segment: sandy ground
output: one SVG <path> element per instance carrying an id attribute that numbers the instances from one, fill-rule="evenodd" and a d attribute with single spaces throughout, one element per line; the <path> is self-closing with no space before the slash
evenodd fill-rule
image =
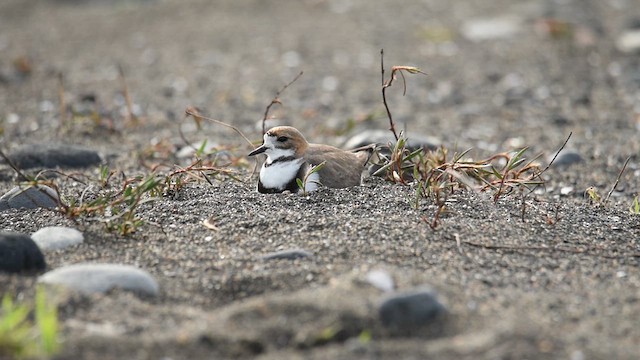
<path id="1" fill-rule="evenodd" d="M 390 89 L 389 101 L 398 124 L 410 136 L 434 136 L 450 149 L 472 148 L 477 157 L 529 145 L 531 158 L 540 152 L 545 163 L 572 131 L 566 150 L 578 153 L 584 161 L 566 168 L 552 167 L 545 175 L 546 189 L 527 198 L 523 222 L 521 198 L 506 196 L 495 204 L 488 193 L 461 192 L 451 197 L 439 228 L 428 227 L 436 207 L 426 199 L 415 206 L 415 188 L 369 178 L 362 187 L 342 190 L 324 189 L 310 195 L 259 195 L 254 180 L 236 181 L 220 176 L 211 183 L 195 182 L 140 209 L 147 224 L 129 237 L 120 237 L 89 218 L 72 221 L 49 210 L 3 212 L 0 216 L 1 230 L 31 233 L 47 225 L 69 225 L 85 232 L 85 244 L 46 255 L 49 269 L 80 262 L 105 262 L 135 265 L 150 272 L 162 286 L 160 296 L 148 300 L 120 290 L 94 296 L 66 295 L 59 305 L 64 343 L 59 359 L 262 358 L 348 359 L 377 358 L 501 359 L 508 358 L 634 359 L 640 351 L 640 217 L 627 210 L 640 187 L 639 94 L 638 54 L 622 52 L 615 44 L 640 20 L 640 6 L 634 1 L 459 1 L 303 1 L 293 2 L 233 1 L 58 1 L 4 0 L 0 5 L 0 113 L 3 151 L 34 143 L 73 143 L 99 150 L 109 167 L 132 176 L 191 162 L 174 156 L 185 145 L 177 127 L 191 143 L 204 140 L 227 150 L 241 179 L 246 179 L 254 165 L 242 156 L 252 148 L 231 130 L 208 122 L 199 130 L 192 121 L 183 121 L 184 108 L 193 104 L 206 115 L 234 124 L 256 142 L 260 137 L 259 121 L 274 94 L 301 71 L 305 74 L 281 95 L 282 103 L 271 112 L 283 123 L 298 127 L 310 140 L 338 145 L 364 129 L 384 129 L 388 126 L 380 96 L 379 49 L 385 48 L 385 65 L 418 65 L 429 77 L 410 76 L 405 98 L 399 82 Z M 444 322 L 409 336 L 396 336 L 382 326 L 375 309 L 388 296 L 363 281 L 374 268 L 390 272 L 399 292 L 430 285 L 450 311 Z M 34 276 L 0 274 L 1 291 L 29 298 L 34 290 Z M 629 155 L 629 164 L 607 206 L 591 205 L 583 194 L 590 185 L 605 197 Z M 313 254 L 312 258 L 264 261 L 262 254 L 299 247 Z M 79 198 L 87 187 L 71 179 L 57 179 L 65 198 Z M 79 114 L 61 128 L 59 73 L 62 77 L 66 105 Z M 125 121 L 127 110 L 119 68 L 123 69 L 138 124 Z M 1 169 L 3 192 L 15 186 L 11 169 Z M 98 179 L 98 169 L 66 170 Z M 201 224 L 212 216 L 218 230 L 212 231 Z M 99 123 L 82 115 L 98 109 Z"/>

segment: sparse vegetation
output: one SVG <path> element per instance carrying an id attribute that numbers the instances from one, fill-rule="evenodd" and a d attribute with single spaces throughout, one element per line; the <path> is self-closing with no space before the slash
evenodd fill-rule
<path id="1" fill-rule="evenodd" d="M 37 287 L 35 297 L 35 304 L 15 303 L 9 294 L 5 294 L 2 300 L 2 308 L 0 312 L 0 358 L 47 358 L 56 354 L 60 348 L 60 344 L 58 324 L 57 305 L 47 298 L 44 288 Z"/>
<path id="2" fill-rule="evenodd" d="M 323 162 L 317 165 L 311 167 L 302 180 L 296 177 L 296 181 L 297 185 L 304 195 L 308 194 L 307 193 L 306 189 L 309 181 L 309 177 L 313 174 L 316 173 L 321 170 L 324 165 L 325 165 L 326 161 L 323 161 Z"/>

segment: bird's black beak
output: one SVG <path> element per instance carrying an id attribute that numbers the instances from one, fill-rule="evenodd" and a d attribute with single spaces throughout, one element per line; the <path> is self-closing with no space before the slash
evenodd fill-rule
<path id="1" fill-rule="evenodd" d="M 252 156 L 263 153 L 268 149 L 263 145 L 255 149 L 247 155 L 250 156 Z"/>

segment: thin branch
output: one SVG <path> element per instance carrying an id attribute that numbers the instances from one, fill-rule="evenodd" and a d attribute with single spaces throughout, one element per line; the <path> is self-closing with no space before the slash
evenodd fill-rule
<path id="1" fill-rule="evenodd" d="M 31 179 L 24 174 L 21 170 L 4 152 L 0 150 L 0 157 L 2 157 L 7 164 L 15 171 L 22 180 L 26 181 L 30 181 Z"/>
<path id="2" fill-rule="evenodd" d="M 570 132 L 570 133 L 560 148 L 556 153 L 549 164 L 539 173 L 538 172 L 538 176 L 540 175 L 549 169 L 556 159 L 557 157 L 567 144 L 572 135 L 572 132 Z"/>
<path id="3" fill-rule="evenodd" d="M 618 175 L 614 184 L 610 190 L 605 198 L 603 203 L 607 203 L 610 197 L 615 190 L 619 183 L 619 181 L 625 170 L 632 156 L 628 156 L 621 170 Z"/>
<path id="4" fill-rule="evenodd" d="M 388 82 L 385 82 L 384 77 L 384 52 L 382 48 L 380 54 L 381 58 L 381 62 L 382 84 L 382 94 L 383 102 L 387 115 L 389 119 L 390 126 L 389 130 L 393 133 L 395 140 L 398 141 L 399 137 L 396 131 L 395 126 L 386 98 L 386 88 L 390 86 L 393 80 L 393 73 Z"/>
<path id="5" fill-rule="evenodd" d="M 204 119 L 231 129 L 241 136 L 249 145 L 252 149 L 255 145 L 236 127 L 228 124 L 222 121 L 203 116 L 201 115 L 195 107 L 190 106 L 186 108 L 185 112 L 187 116 L 192 116 L 195 118 Z"/>
<path id="6" fill-rule="evenodd" d="M 267 106 L 262 120 L 262 134 L 263 136 L 266 132 L 266 121 L 268 117 L 268 115 L 272 106 L 276 104 L 282 104 L 279 98 L 280 94 L 283 92 L 303 75 L 303 71 L 301 71 L 298 75 L 294 77 L 294 79 L 290 81 L 290 82 L 283 86 L 283 88 L 278 91 L 275 96 Z"/>
<path id="7" fill-rule="evenodd" d="M 383 102 L 387 115 L 389 119 L 390 126 L 389 130 L 393 133 L 395 140 L 398 141 L 399 137 L 397 133 L 393 119 L 387 102 L 386 95 L 386 88 L 390 87 L 396 78 L 396 72 L 399 72 L 402 77 L 403 81 L 403 97 L 406 92 L 406 80 L 403 71 L 407 71 L 411 74 L 420 74 L 427 75 L 418 68 L 410 66 L 393 66 L 391 70 L 391 74 L 389 80 L 385 82 L 384 77 L 384 52 L 382 48 L 380 54 L 381 58 L 382 94 Z"/>
<path id="8" fill-rule="evenodd" d="M 133 111 L 133 105 L 125 75 L 124 70 L 121 64 L 118 65 L 119 76 L 122 88 L 124 98 L 126 103 L 127 111 L 128 116 L 127 121 L 131 122 L 135 122 L 138 120 Z"/>

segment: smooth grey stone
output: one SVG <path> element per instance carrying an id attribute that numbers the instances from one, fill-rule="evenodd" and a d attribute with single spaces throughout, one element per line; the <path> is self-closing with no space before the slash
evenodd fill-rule
<path id="1" fill-rule="evenodd" d="M 43 185 L 39 185 L 36 187 L 30 187 L 26 188 L 16 187 L 12 189 L 0 197 L 0 212 L 9 209 L 19 209 L 24 208 L 28 209 L 43 208 L 54 208 L 58 206 L 59 198 L 56 192 L 49 187 Z"/>
<path id="2" fill-rule="evenodd" d="M 413 291 L 393 294 L 382 303 L 379 308 L 379 316 L 384 326 L 393 333 L 405 335 L 411 334 L 420 329 L 436 323 L 439 318 L 447 313 L 445 306 L 438 301 L 437 295 L 433 290 L 427 289 Z"/>
<path id="3" fill-rule="evenodd" d="M 133 292 L 142 295 L 156 296 L 159 292 L 159 286 L 155 279 L 145 271 L 129 265 L 113 264 L 102 264 L 82 263 L 68 266 L 56 269 L 46 273 L 39 278 L 39 282 L 47 284 L 62 285 L 79 292 L 87 294 L 96 293 L 104 293 L 112 289 L 117 288 Z"/>
<path id="4" fill-rule="evenodd" d="M 347 140 L 342 147 L 345 149 L 354 149 L 374 143 L 380 145 L 395 144 L 395 139 L 392 133 L 387 130 L 375 129 L 377 130 L 364 130 Z M 407 148 L 414 150 L 421 148 L 433 150 L 439 147 L 441 143 L 438 139 L 433 137 L 409 134 L 407 136 Z"/>
<path id="5" fill-rule="evenodd" d="M 82 243 L 84 239 L 83 234 L 79 231 L 75 229 L 66 227 L 55 226 L 51 227 L 46 227 L 39 230 L 32 234 L 31 237 L 42 251 L 57 250 L 63 249 L 72 246 L 77 245 Z"/>
<path id="6" fill-rule="evenodd" d="M 575 164 L 583 162 L 584 160 L 580 153 L 570 150 L 562 151 L 556 158 L 551 167 L 556 166 L 565 168 Z M 554 158 L 550 157 L 549 162 Z"/>
<path id="7" fill-rule="evenodd" d="M 36 244 L 28 235 L 16 233 L 0 233 L 0 271 L 15 273 L 27 271 L 37 271 L 44 270 L 46 266 L 45 259 L 41 251 Z"/>
<path id="8" fill-rule="evenodd" d="M 305 250 L 301 249 L 288 249 L 263 255 L 261 258 L 262 260 L 285 259 L 290 259 L 290 260 L 302 258 L 313 257 L 313 255 Z"/>
<path id="9" fill-rule="evenodd" d="M 628 29 L 619 35 L 616 40 L 616 46 L 619 51 L 629 54 L 634 53 L 640 53 L 640 29 Z"/>
<path id="10" fill-rule="evenodd" d="M 54 168 L 58 167 L 69 168 L 83 168 L 98 164 L 102 161 L 98 153 L 93 150 L 80 146 L 60 144 L 33 144 L 29 145 L 23 145 L 7 157 L 19 168 L 23 169 L 36 168 Z"/>

